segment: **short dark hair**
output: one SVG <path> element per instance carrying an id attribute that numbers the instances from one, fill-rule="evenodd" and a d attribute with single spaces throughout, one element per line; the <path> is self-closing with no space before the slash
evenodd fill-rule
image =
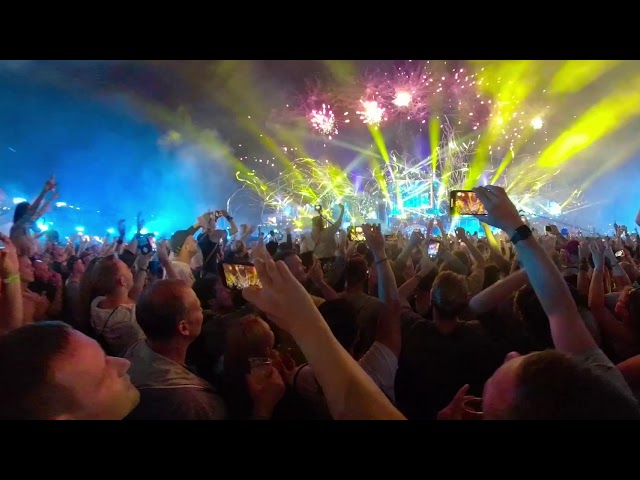
<path id="1" fill-rule="evenodd" d="M 345 299 L 338 299 L 327 301 L 320 305 L 318 309 L 329 326 L 332 332 L 335 337 L 345 350 L 349 351 L 355 342 L 358 332 L 358 327 L 356 321 L 356 313 L 352 305 Z"/>
<path id="2" fill-rule="evenodd" d="M 119 286 L 119 281 L 118 277 L 119 271 L 118 256 L 115 254 L 111 254 L 99 259 L 96 263 L 93 272 L 93 277 L 95 281 L 96 290 L 94 298 L 101 295 L 107 295 L 113 293 Z"/>
<path id="3" fill-rule="evenodd" d="M 522 361 L 517 380 L 516 396 L 506 415 L 507 419 L 524 420 L 640 420 L 640 412 L 637 402 L 632 397 L 628 397 L 611 382 L 602 375 L 565 354 L 555 350 L 547 350 L 529 355 Z"/>
<path id="4" fill-rule="evenodd" d="M 433 308 L 445 318 L 453 319 L 465 311 L 468 305 L 468 291 L 464 277 L 450 271 L 439 272 L 433 284 L 432 291 L 432 302 Z"/>
<path id="5" fill-rule="evenodd" d="M 140 297 L 136 306 L 136 320 L 148 339 L 153 340 L 170 340 L 176 336 L 176 327 L 187 310 L 183 300 L 182 293 L 189 287 L 185 281 L 178 279 L 166 279 L 154 282 Z"/>
<path id="6" fill-rule="evenodd" d="M 347 262 L 345 268 L 345 273 L 347 284 L 352 286 L 359 283 L 363 283 L 367 281 L 369 266 L 365 258 L 359 255 L 353 255 Z"/>
<path id="7" fill-rule="evenodd" d="M 0 420 L 45 420 L 72 411 L 77 406 L 77 400 L 69 389 L 55 382 L 51 371 L 53 363 L 68 347 L 73 329 L 67 324 L 57 321 L 45 321 L 23 326 L 0 337 Z"/>
<path id="8" fill-rule="evenodd" d="M 216 276 L 197 278 L 192 287 L 201 304 L 202 309 L 211 309 L 209 302 L 216 299 L 216 287 L 222 280 Z"/>

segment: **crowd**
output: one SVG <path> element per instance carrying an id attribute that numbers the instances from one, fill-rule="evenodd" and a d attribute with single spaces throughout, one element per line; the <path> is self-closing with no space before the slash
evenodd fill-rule
<path id="1" fill-rule="evenodd" d="M 553 225 L 543 235 L 528 226 L 503 189 L 492 185 L 473 189 L 487 212 L 482 221 L 503 231 L 500 235 L 481 238 L 458 229 L 451 235 L 440 220 L 428 222 L 425 234 L 384 236 L 377 225 L 362 225 L 365 241 L 349 241 L 340 217 L 331 225 L 319 217 L 305 236 L 267 237 L 244 224 L 238 227 L 227 211 L 205 212 L 196 222 L 155 245 L 152 238 L 139 233 L 127 240 L 124 220 L 114 241 L 97 244 L 77 236 L 62 244 L 57 237 L 33 234 L 34 224 L 56 196 L 56 181 L 52 176 L 34 202 L 16 205 L 10 236 L 0 235 L 0 419 L 415 419 L 462 420 L 489 419 L 640 419 L 640 244 L 637 233 L 617 225 L 614 237 L 565 237 Z M 224 263 L 244 265 L 242 288 L 231 288 L 219 266 Z M 221 217 L 231 225 L 229 231 L 219 228 Z"/>

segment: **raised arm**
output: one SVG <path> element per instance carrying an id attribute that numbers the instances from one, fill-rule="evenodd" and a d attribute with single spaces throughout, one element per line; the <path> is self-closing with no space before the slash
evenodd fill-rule
<path id="1" fill-rule="evenodd" d="M 380 225 L 376 225 L 364 224 L 362 227 L 368 246 L 374 257 L 374 267 L 375 265 L 378 281 L 378 296 L 384 303 L 391 304 L 398 299 L 398 291 L 393 271 L 389 259 L 386 257 L 384 237 L 381 232 Z"/>
<path id="2" fill-rule="evenodd" d="M 528 275 L 531 284 L 543 308 L 549 319 L 552 337 L 557 349 L 566 353 L 574 354 L 597 348 L 596 344 L 581 318 L 565 281 L 551 259 L 531 234 L 531 232 L 522 221 L 515 206 L 500 186 L 475 187 L 474 191 L 489 213 L 486 218 L 487 223 L 502 229 L 513 238 L 518 256 Z"/>
<path id="3" fill-rule="evenodd" d="M 334 419 L 404 419 L 403 415 L 399 412 L 352 357 L 338 342 L 302 285 L 296 280 L 283 262 L 275 263 L 269 259 L 265 262 L 257 261 L 256 266 L 263 288 L 249 287 L 242 291 L 244 297 L 263 311 L 279 326 L 290 333 L 301 349 L 312 368 L 321 387 L 332 415 Z"/>
<path id="4" fill-rule="evenodd" d="M 23 303 L 17 251 L 10 238 L 0 233 L 0 240 L 4 245 L 4 249 L 0 250 L 0 280 L 3 284 L 0 296 L 0 335 L 8 332 L 21 326 L 23 322 Z"/>
<path id="5" fill-rule="evenodd" d="M 476 295 L 470 301 L 469 306 L 472 311 L 476 313 L 485 313 L 490 311 L 497 307 L 500 303 L 512 295 L 522 287 L 528 284 L 528 277 L 525 270 L 519 270 L 489 287 Z"/>
<path id="6" fill-rule="evenodd" d="M 37 198 L 31 203 L 30 210 L 30 215 L 35 216 L 39 209 L 41 204 L 45 197 L 48 192 L 56 188 L 55 175 L 52 175 L 50 179 L 46 182 L 43 188 Z"/>

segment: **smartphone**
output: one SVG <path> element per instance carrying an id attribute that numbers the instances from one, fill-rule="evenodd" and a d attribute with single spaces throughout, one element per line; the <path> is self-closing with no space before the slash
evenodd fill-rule
<path id="1" fill-rule="evenodd" d="M 146 255 L 152 252 L 153 248 L 149 239 L 149 235 L 146 235 L 138 234 L 137 241 L 138 239 L 138 245 L 137 247 L 139 251 L 140 251 L 142 255 Z"/>
<path id="2" fill-rule="evenodd" d="M 552 229 L 551 226 L 547 225 L 546 227 L 545 225 L 545 231 L 548 233 L 552 233 Z"/>
<path id="3" fill-rule="evenodd" d="M 452 216 L 464 216 L 483 215 L 487 215 L 487 212 L 475 193 L 469 190 L 452 190 L 450 193 L 450 212 Z"/>
<path id="4" fill-rule="evenodd" d="M 359 226 L 355 227 L 351 226 L 348 230 L 348 237 L 350 241 L 354 242 L 361 242 L 366 241 L 362 228 L 362 227 Z"/>
<path id="5" fill-rule="evenodd" d="M 428 247 L 428 253 L 429 257 L 433 259 L 434 258 L 438 255 L 441 243 L 440 241 L 436 240 L 431 240 Z"/>
<path id="6" fill-rule="evenodd" d="M 232 263 L 222 262 L 220 265 L 220 277 L 227 288 L 232 289 L 241 290 L 249 286 L 256 286 L 262 288 L 255 266 L 249 263 Z"/>
<path id="7" fill-rule="evenodd" d="M 624 255 L 624 250 L 620 250 L 616 252 L 615 253 L 615 257 L 618 258 L 623 258 L 625 254 Z"/>
<path id="8" fill-rule="evenodd" d="M 157 251 L 157 243 L 155 237 L 156 236 L 150 235 L 146 238 L 148 238 L 149 243 L 151 246 L 152 251 L 155 252 Z"/>
<path id="9" fill-rule="evenodd" d="M 397 242 L 398 238 L 396 233 L 392 233 L 394 234 L 389 234 L 384 236 L 387 243 L 393 243 Z"/>

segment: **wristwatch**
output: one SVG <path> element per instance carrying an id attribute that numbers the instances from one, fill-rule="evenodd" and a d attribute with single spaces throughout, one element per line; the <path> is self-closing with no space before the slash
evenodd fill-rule
<path id="1" fill-rule="evenodd" d="M 512 245 L 516 245 L 519 241 L 524 240 L 528 238 L 532 235 L 532 232 L 530 228 L 526 225 L 522 225 L 516 229 L 515 232 L 511 238 Z"/>

